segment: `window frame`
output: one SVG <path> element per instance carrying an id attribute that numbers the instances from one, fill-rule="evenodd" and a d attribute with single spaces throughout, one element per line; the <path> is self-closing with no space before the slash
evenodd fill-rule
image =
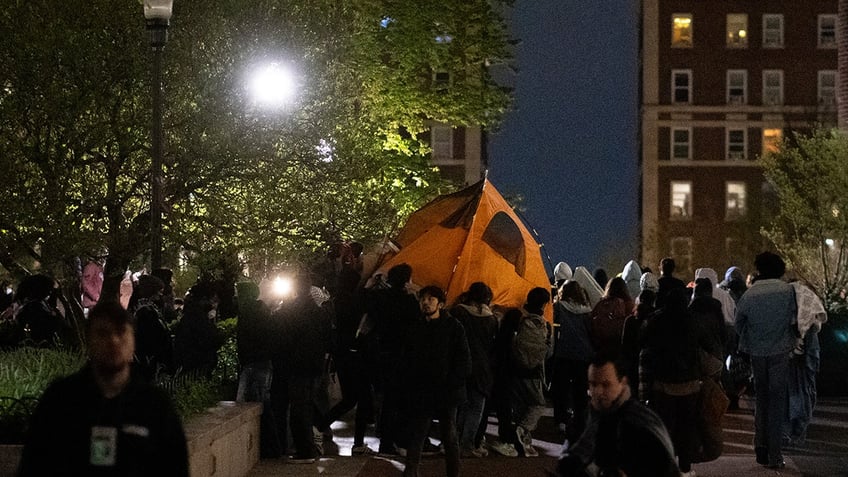
<path id="1" fill-rule="evenodd" d="M 817 101 L 820 106 L 832 107 L 836 105 L 836 97 L 838 85 L 838 70 L 818 70 L 817 75 Z M 832 76 L 833 78 L 832 82 L 833 86 L 826 87 L 831 90 L 830 99 L 829 101 L 825 101 L 826 96 L 823 93 L 825 89 L 823 86 L 823 78 L 826 76 Z"/>
<path id="2" fill-rule="evenodd" d="M 671 48 L 692 48 L 694 45 L 694 32 L 693 27 L 694 21 L 692 13 L 672 13 L 671 24 Z M 689 41 L 687 42 L 684 40 L 675 42 L 676 22 L 678 18 L 689 18 Z"/>
<path id="3" fill-rule="evenodd" d="M 737 49 L 743 49 L 748 48 L 749 18 L 747 13 L 726 13 L 726 27 L 725 31 L 726 37 L 726 48 Z M 730 28 L 733 26 L 742 25 L 742 28 L 736 29 L 735 31 Z M 739 32 L 744 32 L 744 35 L 740 35 Z M 737 21 L 731 23 L 732 19 Z"/>
<path id="4" fill-rule="evenodd" d="M 430 126 L 430 139 L 431 157 L 433 161 L 442 160 L 450 160 L 454 159 L 454 127 L 446 124 L 437 123 Z M 446 132 L 447 140 L 443 140 L 437 141 L 437 130 L 440 131 Z M 444 152 L 443 147 L 447 149 L 448 153 L 447 155 L 441 154 Z"/>
<path id="5" fill-rule="evenodd" d="M 744 105 L 748 104 L 748 99 L 747 95 L 748 91 L 748 70 L 744 69 L 728 69 L 726 75 L 726 102 L 730 105 Z M 731 80 L 732 76 L 737 74 L 741 75 L 742 83 L 741 89 L 742 89 L 741 101 L 737 101 L 731 98 L 736 98 L 739 96 L 731 95 Z"/>
<path id="6" fill-rule="evenodd" d="M 670 200 L 669 203 L 670 206 L 669 211 L 669 220 L 676 221 L 689 221 L 693 219 L 693 199 L 694 201 L 693 185 L 693 181 L 677 180 L 672 180 L 669 184 L 669 196 Z M 675 205 L 675 185 L 688 185 L 688 202 L 684 200 L 684 205 L 685 209 L 683 214 L 679 215 L 674 215 Z"/>
<path id="7" fill-rule="evenodd" d="M 673 69 L 671 73 L 671 104 L 693 104 L 692 78 L 693 76 L 691 69 Z M 686 76 L 688 80 L 686 88 L 688 100 L 684 102 L 677 101 L 676 98 L 677 87 L 675 79 L 678 74 Z"/>
<path id="8" fill-rule="evenodd" d="M 837 48 L 838 28 L 838 18 L 837 14 L 819 14 L 817 17 L 817 48 L 822 49 L 833 49 Z M 828 42 L 823 42 L 823 20 L 829 20 L 833 22 L 832 35 L 827 35 L 833 38 Z"/>
<path id="9" fill-rule="evenodd" d="M 677 161 L 692 160 L 692 127 L 672 127 L 670 131 L 670 160 Z M 675 132 L 684 130 L 687 134 L 687 140 L 685 144 L 687 151 L 686 157 L 677 157 L 675 154 L 675 147 L 678 145 L 684 145 L 684 143 L 677 143 L 675 136 Z"/>
<path id="10" fill-rule="evenodd" d="M 743 161 L 747 159 L 748 155 L 748 146 L 747 129 L 744 127 L 727 127 L 725 137 L 725 159 L 729 161 Z M 742 145 L 741 157 L 733 157 L 731 153 L 731 142 L 730 138 L 733 131 L 742 131 L 742 140 L 741 147 Z M 732 152 L 736 154 L 737 150 Z"/>
<path id="11" fill-rule="evenodd" d="M 763 14 L 762 19 L 762 47 L 766 49 L 777 49 L 784 48 L 784 33 L 785 29 L 784 16 L 783 14 Z M 771 43 L 767 41 L 767 32 L 775 30 L 768 28 L 767 24 L 769 19 L 778 19 L 780 23 L 777 36 L 779 37 L 777 43 Z"/>
<path id="12" fill-rule="evenodd" d="M 725 221 L 731 221 L 743 219 L 748 216 L 747 201 L 747 184 L 743 181 L 725 181 Z M 729 208 L 731 190 L 730 190 L 731 186 L 741 186 L 742 190 L 742 194 L 741 199 L 742 207 L 737 207 L 734 209 Z"/>
<path id="13" fill-rule="evenodd" d="M 764 69 L 762 72 L 762 104 L 769 106 L 778 106 L 783 105 L 785 100 L 784 95 L 784 74 L 783 70 L 777 69 Z M 774 102 L 767 101 L 769 91 L 772 87 L 768 86 L 767 81 L 768 74 L 775 74 L 779 77 L 778 96 L 778 101 Z"/>

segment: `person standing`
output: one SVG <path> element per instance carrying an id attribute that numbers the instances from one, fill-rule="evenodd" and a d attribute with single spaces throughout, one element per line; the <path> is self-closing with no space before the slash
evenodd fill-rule
<path id="1" fill-rule="evenodd" d="M 129 310 L 133 313 L 136 324 L 136 359 L 140 370 L 146 378 L 152 381 L 160 373 L 173 373 L 174 357 L 173 345 L 170 332 L 163 319 L 162 310 L 160 306 L 164 283 L 157 277 L 150 275 L 141 275 L 130 300 Z"/>
<path id="2" fill-rule="evenodd" d="M 88 347 L 88 363 L 77 373 L 53 382 L 43 394 L 31 419 L 18 470 L 18 477 L 41 477 L 73 475 L 187 477 L 189 473 L 186 441 L 180 419 L 166 394 L 131 371 L 135 345 L 133 317 L 117 302 L 101 302 L 90 311 L 85 330 Z"/>
<path id="3" fill-rule="evenodd" d="M 552 349 L 550 328 L 543 317 L 545 308 L 551 300 L 549 290 L 537 286 L 529 291 L 516 334 L 512 339 L 512 354 L 513 372 L 510 387 L 510 399 L 515 423 L 514 444 L 519 454 L 528 457 L 538 457 L 538 451 L 532 446 L 532 435 L 544 411 L 545 399 L 543 390 L 545 379 L 544 363 Z"/>
<path id="4" fill-rule="evenodd" d="M 327 309 L 317 306 L 311 295 L 311 278 L 305 274 L 299 274 L 294 281 L 295 298 L 284 303 L 274 316 L 278 327 L 277 335 L 282 337 L 283 342 L 276 351 L 273 362 L 272 399 L 275 403 L 274 413 L 278 423 L 278 431 L 282 442 L 287 426 L 291 432 L 295 453 L 288 462 L 295 464 L 312 464 L 318 456 L 319 450 L 313 440 L 313 428 L 316 411 L 316 399 L 324 370 L 326 356 L 331 347 L 332 323 Z"/>
<path id="5" fill-rule="evenodd" d="M 735 326 L 739 336 L 739 349 L 751 356 L 756 396 L 755 419 L 755 450 L 757 463 L 773 468 L 781 468 L 785 466 L 781 450 L 783 425 L 788 412 L 788 377 L 790 373 L 790 353 L 795 347 L 798 336 L 796 324 L 797 305 L 792 285 L 780 280 L 785 271 L 785 264 L 781 257 L 771 252 L 763 252 L 755 257 L 755 267 L 759 275 L 748 291 L 740 298 L 737 309 Z"/>
<path id="6" fill-rule="evenodd" d="M 568 441 L 574 442 L 583 432 L 588 404 L 587 389 L 587 370 L 594 353 L 589 334 L 591 308 L 586 293 L 578 282 L 570 280 L 565 282 L 559 291 L 559 298 L 554 307 L 554 322 L 556 329 L 555 335 L 552 385 L 554 409 L 554 418 L 562 431 L 564 427 Z"/>
<path id="7" fill-rule="evenodd" d="M 494 374 L 492 364 L 495 340 L 498 328 L 498 323 L 489 307 L 492 297 L 492 290 L 484 282 L 474 282 L 461 297 L 460 302 L 449 311 L 462 325 L 465 331 L 471 355 L 472 370 L 467 383 L 467 399 L 459 406 L 457 420 L 461 453 L 463 457 L 484 457 L 488 452 L 475 441 L 487 401 L 491 395 L 494 379 Z"/>
<path id="8" fill-rule="evenodd" d="M 405 263 L 392 267 L 387 274 L 388 288 L 374 290 L 367 297 L 366 309 L 369 321 L 374 323 L 372 332 L 376 346 L 376 377 L 374 381 L 379 407 L 377 430 L 380 436 L 379 453 L 386 455 L 399 455 L 406 444 L 399 441 L 404 433 L 400 432 L 399 400 L 401 391 L 398 387 L 399 359 L 403 351 L 403 341 L 410 327 L 420 316 L 419 304 L 414 295 L 408 292 L 407 287 L 412 277 L 412 267 Z"/>
<path id="9" fill-rule="evenodd" d="M 661 274 L 658 280 L 658 288 L 656 300 L 656 307 L 659 308 L 664 305 L 665 299 L 670 290 L 678 288 L 686 289 L 686 285 L 683 281 L 673 276 L 676 266 L 675 260 L 671 257 L 666 257 L 661 260 L 660 265 Z"/>
<path id="10" fill-rule="evenodd" d="M 472 362 L 464 328 L 457 319 L 449 315 L 444 309 L 446 298 L 444 291 L 434 285 L 420 289 L 419 305 L 424 318 L 414 321 L 404 342 L 401 364 L 404 373 L 400 376 L 403 393 L 402 406 L 409 420 L 410 433 L 404 477 L 417 477 L 422 451 L 433 418 L 438 420 L 443 444 L 445 449 L 446 473 L 447 477 L 458 477 L 460 468 L 459 448 L 456 427 L 456 415 L 458 404 L 465 399 L 466 381 L 471 372 Z"/>

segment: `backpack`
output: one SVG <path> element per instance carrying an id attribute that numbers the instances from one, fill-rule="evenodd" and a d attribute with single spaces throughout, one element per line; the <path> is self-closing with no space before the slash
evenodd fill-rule
<path id="1" fill-rule="evenodd" d="M 591 314 L 590 330 L 590 339 L 595 351 L 610 350 L 620 351 L 621 347 L 624 324 L 627 314 L 624 301 L 617 298 L 605 298 L 597 303 Z"/>
<path id="2" fill-rule="evenodd" d="M 536 315 L 522 317 L 517 333 L 512 342 L 512 355 L 518 368 L 528 371 L 534 370 L 543 364 L 547 355 L 548 348 L 547 337 L 547 328 L 542 320 Z"/>

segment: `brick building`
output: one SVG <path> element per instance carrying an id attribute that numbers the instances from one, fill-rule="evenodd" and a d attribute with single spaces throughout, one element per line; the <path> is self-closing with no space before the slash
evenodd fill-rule
<path id="1" fill-rule="evenodd" d="M 808 130 L 815 124 L 835 125 L 837 86 L 837 0 L 809 1 L 764 1 L 642 0 L 641 167 L 641 215 L 642 264 L 656 267 L 663 256 L 675 256 L 681 276 L 690 278 L 695 267 L 713 267 L 721 274 L 730 264 L 752 269 L 753 256 L 765 246 L 758 229 L 767 221 L 775 199 L 763 177 L 758 158 L 793 130 Z"/>

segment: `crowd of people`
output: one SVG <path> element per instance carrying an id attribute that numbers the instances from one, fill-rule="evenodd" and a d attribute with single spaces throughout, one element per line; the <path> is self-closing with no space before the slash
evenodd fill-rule
<path id="1" fill-rule="evenodd" d="M 558 264 L 554 271 L 555 287 L 530 289 L 521 309 L 493 305 L 493 292 L 484 281 L 475 282 L 451 304 L 439 286 L 411 287 L 412 266 L 396 265 L 366 288 L 357 254 L 349 252 L 328 283 L 305 270 L 294 277 L 292 294 L 282 300 L 263 285 L 245 281 L 237 285 L 238 321 L 236 330 L 240 375 L 236 400 L 263 402 L 260 445 L 262 458 L 287 457 L 291 463 L 312 463 L 321 455 L 323 440 L 332 437 L 331 424 L 355 408 L 353 454 L 406 457 L 405 476 L 416 476 L 422 454 L 444 454 L 447 476 L 459 476 L 461 458 L 484 458 L 491 452 L 510 457 L 539 455 L 532 437 L 550 396 L 555 421 L 564 440 L 558 475 L 583 476 L 590 467 L 602 470 L 598 475 L 693 476 L 692 464 L 716 459 L 722 452 L 721 414 L 747 391 L 755 396 L 755 449 L 757 462 L 770 468 L 783 467 L 782 447 L 803 442 L 816 399 L 815 378 L 819 356 L 817 333 L 826 318 L 821 302 L 806 284 L 784 282 L 785 265 L 779 256 L 764 251 L 755 261 L 756 272 L 746 278 L 738 267 L 729 268 L 720 282 L 714 269 L 698 268 L 690 284 L 676 278 L 673 258 L 662 259 L 659 275 L 632 260 L 610 280 L 604 271 Z M 168 324 L 176 318 L 169 273 L 141 275 L 126 306 L 133 336 L 133 375 L 148 383 L 160 372 L 212 373 L 223 338 L 214 323 L 219 296 L 214 287 L 201 283 L 188 290 L 177 324 Z M 48 345 L 61 339 L 66 327 L 50 300 L 55 283 L 40 276 L 19 285 L 14 315 L 20 339 Z M 331 370 L 338 376 L 342 396 L 330 405 L 326 377 Z M 497 437 L 485 437 L 490 414 L 497 417 Z M 380 447 L 371 449 L 364 440 L 372 425 Z M 543 318 L 548 307 L 553 307 L 553 323 Z"/>

